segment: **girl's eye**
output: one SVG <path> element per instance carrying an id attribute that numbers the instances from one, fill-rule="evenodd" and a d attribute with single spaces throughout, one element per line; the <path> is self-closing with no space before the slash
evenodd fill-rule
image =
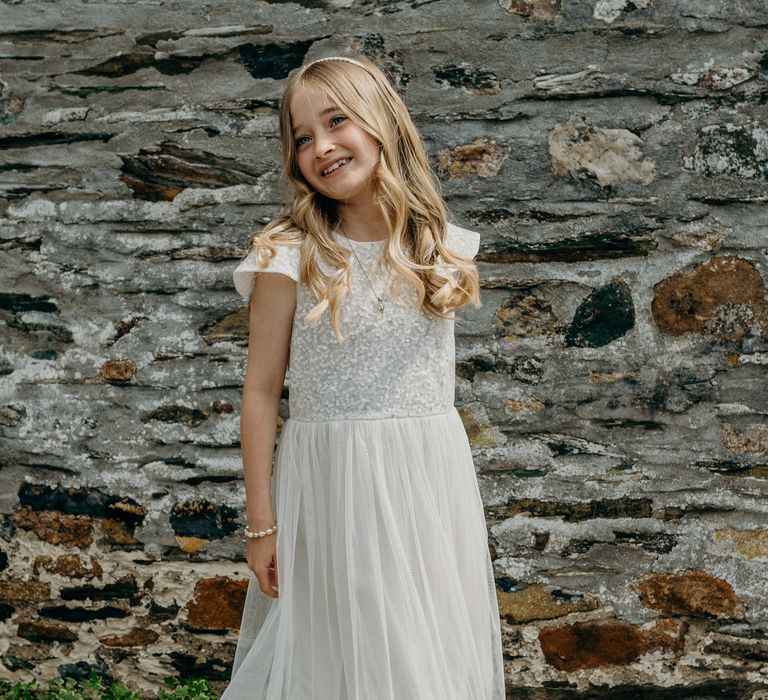
<path id="1" fill-rule="evenodd" d="M 336 115 L 330 119 L 330 123 L 335 126 L 335 120 L 342 120 L 342 121 L 346 119 L 346 117 L 342 115 Z M 295 140 L 295 144 L 296 148 L 301 147 L 304 143 L 303 139 L 309 138 L 305 136 L 302 136 Z"/>

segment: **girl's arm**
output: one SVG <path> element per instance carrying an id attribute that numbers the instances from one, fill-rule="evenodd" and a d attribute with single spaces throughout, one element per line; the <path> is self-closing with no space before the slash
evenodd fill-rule
<path id="1" fill-rule="evenodd" d="M 296 306 L 296 282 L 286 275 L 280 273 L 260 272 L 255 278 L 251 295 L 248 353 L 240 417 L 241 445 L 247 505 L 247 517 L 249 528 L 259 530 L 270 526 L 274 521 L 270 490 L 273 452 L 275 443 L 279 401 L 284 382 L 288 359 L 293 319 Z"/>

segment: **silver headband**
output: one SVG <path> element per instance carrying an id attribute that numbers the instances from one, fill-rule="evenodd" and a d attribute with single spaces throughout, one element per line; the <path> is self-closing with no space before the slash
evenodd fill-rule
<path id="1" fill-rule="evenodd" d="M 320 62 L 331 61 L 344 61 L 358 66 L 370 73 L 369 68 L 362 63 L 354 59 L 348 57 L 342 56 L 331 56 L 317 59 L 304 66 L 303 68 L 306 69 L 315 64 Z"/>

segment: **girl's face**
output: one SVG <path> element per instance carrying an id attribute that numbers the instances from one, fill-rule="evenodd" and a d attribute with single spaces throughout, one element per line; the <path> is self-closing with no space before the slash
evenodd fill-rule
<path id="1" fill-rule="evenodd" d="M 356 201 L 361 202 L 373 196 L 373 175 L 379 159 L 379 146 L 376 140 L 349 119 L 325 93 L 311 86 L 301 86 L 290 101 L 289 109 L 296 151 L 297 167 L 309 184 L 320 193 L 334 200 L 347 202 Z M 340 162 L 339 166 L 329 170 L 335 164 Z"/>

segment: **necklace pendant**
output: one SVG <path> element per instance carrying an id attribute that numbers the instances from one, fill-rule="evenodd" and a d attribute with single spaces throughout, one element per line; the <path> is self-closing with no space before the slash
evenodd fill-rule
<path id="1" fill-rule="evenodd" d="M 379 297 L 378 306 L 379 311 L 383 312 L 384 310 L 384 304 L 382 299 L 380 298 Z"/>

